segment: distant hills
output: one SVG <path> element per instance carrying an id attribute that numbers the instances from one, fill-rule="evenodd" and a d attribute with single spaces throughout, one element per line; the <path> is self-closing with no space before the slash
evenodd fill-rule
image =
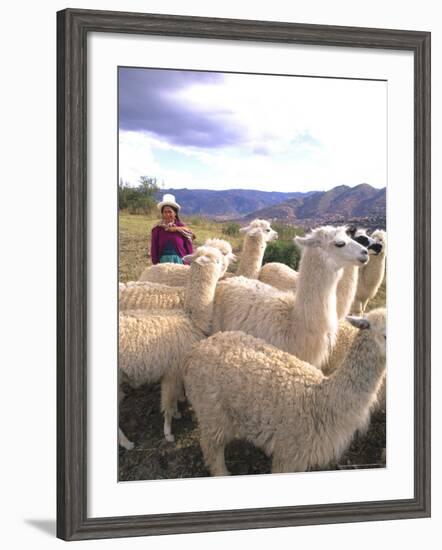
<path id="1" fill-rule="evenodd" d="M 241 218 L 252 212 L 277 204 L 287 200 L 311 194 L 311 193 L 264 191 L 235 189 L 223 190 L 220 191 L 199 189 L 162 189 L 157 196 L 159 200 L 163 194 L 170 193 L 174 195 L 177 201 L 183 208 L 184 215 L 201 215 L 220 220 Z"/>
<path id="2" fill-rule="evenodd" d="M 291 224 L 309 227 L 320 224 L 331 223 L 344 223 L 353 222 L 366 225 L 368 227 L 385 227 L 386 217 L 386 188 L 377 189 L 367 184 L 361 184 L 354 187 L 344 186 L 339 186 L 327 191 L 316 192 L 307 196 L 302 196 L 290 199 L 277 205 L 267 207 L 246 215 L 246 219 L 252 219 L 258 217 L 286 222 Z"/>
<path id="3" fill-rule="evenodd" d="M 319 224 L 331 223 L 332 224 L 353 222 L 371 228 L 385 228 L 386 216 L 386 188 L 378 189 L 364 183 L 353 187 L 342 185 L 327 191 L 318 191 L 305 193 L 295 192 L 290 193 L 249 190 L 226 190 L 222 191 L 179 189 L 162 189 L 158 197 L 165 193 L 173 193 L 178 203 L 182 204 L 184 215 L 201 215 L 220 220 L 247 221 L 258 217 L 305 227 L 312 227 Z"/>

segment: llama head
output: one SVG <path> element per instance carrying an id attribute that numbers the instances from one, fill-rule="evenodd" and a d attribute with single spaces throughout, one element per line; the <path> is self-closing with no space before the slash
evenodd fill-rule
<path id="1" fill-rule="evenodd" d="M 387 236 L 385 231 L 377 229 L 373 232 L 371 236 L 374 240 L 374 244 L 369 248 L 370 253 L 375 255 L 379 255 L 386 256 L 387 246 Z"/>
<path id="2" fill-rule="evenodd" d="M 237 259 L 236 255 L 233 252 L 231 244 L 227 241 L 223 239 L 212 238 L 205 241 L 204 246 L 207 246 L 211 247 L 216 248 L 222 253 L 224 262 L 224 270 L 221 276 L 222 277 L 225 273 L 227 271 L 228 267 L 231 262 L 235 262 Z"/>
<path id="3" fill-rule="evenodd" d="M 248 238 L 260 240 L 264 243 L 277 239 L 278 235 L 277 232 L 271 229 L 270 223 L 266 220 L 255 219 L 247 226 L 239 229 L 240 233 L 245 233 Z"/>
<path id="4" fill-rule="evenodd" d="M 360 330 L 369 330 L 371 339 L 374 347 L 375 345 L 378 349 L 381 357 L 385 358 L 386 354 L 386 308 L 379 308 L 371 311 L 363 317 L 346 316 L 347 321 Z"/>
<path id="5" fill-rule="evenodd" d="M 358 228 L 354 225 L 349 225 L 346 229 L 348 235 L 354 240 L 363 246 L 368 250 L 371 251 L 373 246 L 375 246 L 376 242 L 368 233 L 368 229 Z"/>
<path id="6" fill-rule="evenodd" d="M 343 226 L 341 227 L 323 226 L 313 230 L 304 237 L 295 237 L 294 242 L 302 247 L 319 249 L 326 258 L 328 264 L 336 269 L 350 265 L 362 266 L 368 262 L 368 253 L 366 248 L 353 239 L 347 232 L 347 228 Z"/>
<path id="7" fill-rule="evenodd" d="M 191 272 L 203 270 L 212 276 L 220 278 L 225 271 L 225 258 L 219 249 L 211 246 L 205 246 L 205 245 L 197 248 L 193 254 L 190 254 L 183 257 L 183 261 L 190 265 Z"/>
<path id="8" fill-rule="evenodd" d="M 228 258 L 229 262 L 232 261 L 236 261 L 237 258 L 233 252 L 231 244 L 227 241 L 223 239 L 214 238 L 210 238 L 205 241 L 204 246 L 208 246 L 213 247 L 219 249 L 224 256 Z"/>

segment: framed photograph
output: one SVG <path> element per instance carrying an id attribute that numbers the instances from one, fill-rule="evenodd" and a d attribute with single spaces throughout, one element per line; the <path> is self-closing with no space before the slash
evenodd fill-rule
<path id="1" fill-rule="evenodd" d="M 57 399 L 57 536 L 73 540 L 426 517 L 430 516 L 430 33 L 424 32 L 68 9 L 57 13 L 57 193 L 58 300 Z M 263 312 L 260 296 L 267 295 Z"/>

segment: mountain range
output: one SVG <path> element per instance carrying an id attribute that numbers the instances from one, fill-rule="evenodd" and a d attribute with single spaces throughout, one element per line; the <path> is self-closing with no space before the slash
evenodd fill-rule
<path id="1" fill-rule="evenodd" d="M 307 196 L 292 198 L 277 205 L 267 207 L 246 215 L 246 219 L 262 218 L 281 221 L 292 224 L 306 227 L 328 223 L 347 223 L 352 222 L 364 224 L 368 227 L 375 226 L 385 228 L 386 214 L 386 188 L 377 189 L 367 184 L 361 184 L 354 187 L 344 186 L 339 186 L 327 191 L 316 192 Z"/>
<path id="2" fill-rule="evenodd" d="M 220 220 L 240 218 L 255 211 L 278 204 L 284 201 L 307 195 L 299 192 L 284 192 L 235 189 L 224 190 L 190 189 L 162 189 L 157 195 L 158 200 L 166 193 L 170 193 L 174 195 L 177 201 L 183 208 L 183 212 L 188 215 L 201 215 Z"/>
<path id="3" fill-rule="evenodd" d="M 286 193 L 282 192 L 233 189 L 220 191 L 180 189 L 163 189 L 158 194 L 159 199 L 163 193 L 171 193 L 182 206 L 184 215 L 200 215 L 219 220 L 247 221 L 256 218 L 260 218 L 307 227 L 328 223 L 359 223 L 371 228 L 378 227 L 385 228 L 386 214 L 386 188 L 378 189 L 363 183 L 352 187 L 344 185 L 335 187 L 328 191 L 298 192 Z"/>

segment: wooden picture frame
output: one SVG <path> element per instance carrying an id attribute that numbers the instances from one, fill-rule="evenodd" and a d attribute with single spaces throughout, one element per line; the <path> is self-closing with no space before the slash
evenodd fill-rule
<path id="1" fill-rule="evenodd" d="M 287 23 L 68 9 L 57 14 L 57 260 L 57 532 L 58 537 L 69 540 L 200 532 L 425 517 L 430 515 L 430 127 L 430 32 L 341 27 Z M 87 511 L 87 243 L 87 118 L 87 37 L 90 32 L 136 34 L 332 46 L 411 51 L 414 57 L 414 198 L 415 256 L 414 275 L 414 376 L 415 392 L 414 415 L 414 499 L 280 507 L 114 517 L 87 518 Z"/>

